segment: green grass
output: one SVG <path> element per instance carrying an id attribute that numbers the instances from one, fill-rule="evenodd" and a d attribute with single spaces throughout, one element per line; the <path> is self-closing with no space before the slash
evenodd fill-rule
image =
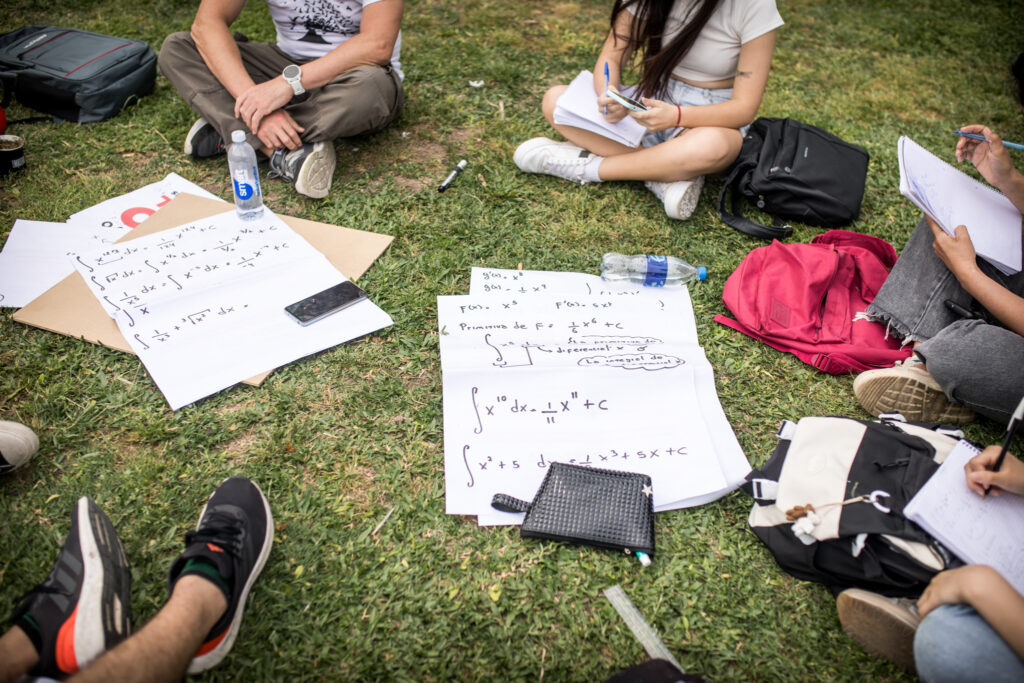
<path id="1" fill-rule="evenodd" d="M 402 32 L 408 108 L 392 128 L 375 136 L 337 142 L 341 157 L 331 196 L 318 203 L 267 180 L 267 203 L 280 213 L 396 236 L 393 245 L 359 282 L 396 321 L 389 330 L 280 368 L 259 388 L 238 386 L 172 414 L 136 357 L 14 323 L 9 308 L 0 313 L 0 417 L 26 422 L 40 434 L 42 451 L 28 468 L 0 482 L 0 612 L 7 615 L 21 593 L 45 576 L 67 531 L 70 505 L 89 494 L 110 514 L 125 542 L 134 575 L 133 600 L 137 624 L 154 615 L 166 597 L 165 573 L 209 492 L 223 477 L 241 473 L 259 482 L 271 500 L 278 529 L 274 552 L 252 596 L 239 640 L 212 680 L 599 680 L 644 658 L 643 651 L 600 593 L 619 582 L 685 667 L 718 680 L 906 680 L 907 675 L 865 654 L 842 634 L 826 589 L 785 576 L 745 525 L 750 501 L 738 493 L 706 507 L 657 515 L 658 557 L 647 571 L 615 554 L 519 539 L 516 528 L 478 529 L 474 520 L 444 515 L 441 384 L 436 327 L 436 295 L 466 293 L 472 265 L 595 272 L 604 251 L 675 254 L 708 267 L 712 279 L 691 288 L 700 338 L 714 367 L 722 405 L 752 463 L 766 460 L 780 419 L 832 414 L 865 417 L 851 393 L 851 377 L 830 377 L 717 324 L 723 282 L 756 242 L 722 225 L 712 207 L 720 184 L 711 181 L 692 220 L 672 222 L 640 183 L 576 186 L 554 178 L 521 174 L 510 161 L 518 142 L 546 132 L 538 104 L 544 89 L 593 64 L 611 3 L 409 0 Z M 1013 99 L 1008 66 L 1019 51 L 1020 2 L 779 0 L 785 20 L 761 115 L 791 117 L 824 127 L 870 150 L 871 164 L 861 218 L 851 227 L 903 245 L 916 221 L 916 210 L 899 193 L 895 140 L 903 133 L 949 159 L 957 125 L 988 122 L 1008 139 L 1024 139 L 1024 122 Z M 11 130 L 27 139 L 28 170 L 0 179 L 0 238 L 18 218 L 53 221 L 174 171 L 227 199 L 229 189 L 224 161 L 193 162 L 179 151 L 194 115 L 161 77 L 154 93 L 114 119 L 92 125 L 36 123 Z M 195 4 L 158 0 L 133 4 L 129 14 L 111 0 L 7 0 L 0 31 L 38 22 L 143 38 L 157 49 L 166 33 L 188 28 Z M 263 3 L 249 3 L 239 24 L 254 39 L 273 40 Z M 440 196 L 434 186 L 461 157 L 471 165 L 450 191 Z M 1000 426 L 982 422 L 968 427 L 970 437 L 992 442 Z M 819 230 L 800 225 L 793 239 L 808 242 Z M 393 506 L 395 512 L 375 535 L 372 531 Z M 31 114 L 14 104 L 8 118 Z"/>

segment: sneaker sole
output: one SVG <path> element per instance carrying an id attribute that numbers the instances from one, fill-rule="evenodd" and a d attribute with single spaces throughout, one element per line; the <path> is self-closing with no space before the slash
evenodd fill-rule
<path id="1" fill-rule="evenodd" d="M 332 143 L 330 144 L 321 142 L 315 144 L 313 149 L 303 163 L 297 175 L 295 182 L 296 191 L 306 196 L 317 199 L 326 197 L 332 184 L 334 171 L 336 166 L 337 156 Z"/>
<path id="2" fill-rule="evenodd" d="M 239 596 L 239 601 L 233 619 L 220 643 L 210 652 L 193 658 L 188 667 L 187 673 L 192 674 L 201 673 L 219 664 L 231 649 L 239 631 L 248 595 L 252 586 L 262 570 L 270 553 L 273 544 L 274 524 L 269 503 L 262 491 L 255 482 L 251 482 L 259 493 L 263 504 L 267 519 L 264 543 L 247 580 Z M 207 509 L 208 502 L 199 515 L 198 529 Z"/>
<path id="3" fill-rule="evenodd" d="M 837 599 L 837 610 L 844 632 L 869 654 L 883 658 L 912 673 L 916 670 L 914 658 L 913 641 L 919 620 L 913 620 L 884 598 L 865 591 L 850 590 L 842 592 Z"/>
<path id="4" fill-rule="evenodd" d="M 84 667 L 130 634 L 130 575 L 123 547 L 110 520 L 93 501 L 83 496 L 77 503 L 77 521 L 83 568 L 83 580 L 76 606 L 71 618 L 74 622 L 72 647 L 78 668 Z M 58 637 L 58 650 L 62 644 Z"/>
<path id="5" fill-rule="evenodd" d="M 684 189 L 681 196 L 676 197 L 672 191 L 666 191 L 663 203 L 666 214 L 671 218 L 679 220 L 685 220 L 691 217 L 699 201 L 704 183 L 704 176 L 699 176 L 691 181 Z"/>
<path id="6" fill-rule="evenodd" d="M 195 156 L 193 153 L 193 148 L 192 141 L 194 137 L 198 132 L 201 129 L 208 123 L 204 118 L 199 118 L 194 123 L 186 135 L 184 146 L 184 153 L 191 156 Z"/>
<path id="7" fill-rule="evenodd" d="M 908 377 L 903 370 L 895 369 L 891 376 L 880 370 L 871 371 L 871 376 L 864 372 L 853 381 L 854 394 L 866 411 L 876 416 L 883 413 L 898 412 L 909 421 L 932 422 L 968 422 L 974 419 L 974 411 L 966 406 L 952 403 L 934 380 L 929 381 L 922 378 Z"/>

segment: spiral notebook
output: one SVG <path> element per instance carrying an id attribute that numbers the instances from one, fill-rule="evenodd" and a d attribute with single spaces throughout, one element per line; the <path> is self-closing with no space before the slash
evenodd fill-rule
<path id="1" fill-rule="evenodd" d="M 898 142 L 901 193 L 937 222 L 947 234 L 953 235 L 957 226 L 966 225 L 977 254 L 1007 275 L 1022 270 L 1022 213 L 1000 192 L 968 175 L 936 156 L 904 135 Z"/>
<path id="2" fill-rule="evenodd" d="M 905 516 L 918 524 L 967 564 L 986 564 L 994 568 L 1020 593 L 1024 596 L 1024 536 L 1020 533 L 1024 526 L 1024 497 L 1007 493 L 997 496 L 982 497 L 967 487 L 964 467 L 969 460 L 979 453 L 978 449 L 962 439 L 940 467 L 904 508 Z"/>

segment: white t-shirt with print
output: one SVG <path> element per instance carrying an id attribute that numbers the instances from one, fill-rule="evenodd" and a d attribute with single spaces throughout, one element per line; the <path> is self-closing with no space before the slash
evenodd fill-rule
<path id="1" fill-rule="evenodd" d="M 325 55 L 360 32 L 363 8 L 381 0 L 266 0 L 277 31 L 277 44 L 284 52 L 298 60 L 314 59 Z M 390 63 L 399 76 L 403 77 L 400 64 L 401 33 L 398 34 Z"/>
<path id="2" fill-rule="evenodd" d="M 673 70 L 672 75 L 686 80 L 700 82 L 711 82 L 729 79 L 735 77 L 740 49 L 743 44 L 783 25 L 783 20 L 777 10 L 775 0 L 721 0 L 689 51 Z M 668 45 L 682 29 L 689 13 L 697 0 L 676 0 L 667 18 L 663 46 Z"/>

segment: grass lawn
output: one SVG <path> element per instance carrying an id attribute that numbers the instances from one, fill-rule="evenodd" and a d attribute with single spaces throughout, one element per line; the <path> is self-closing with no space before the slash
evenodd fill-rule
<path id="1" fill-rule="evenodd" d="M 409 0 L 402 30 L 407 108 L 395 126 L 376 136 L 338 141 L 339 166 L 327 200 L 307 200 L 276 181 L 265 181 L 266 203 L 278 213 L 394 235 L 396 241 L 359 282 L 396 321 L 389 330 L 277 369 L 260 389 L 241 385 L 172 413 L 136 357 L 15 323 L 8 308 L 0 312 L 0 418 L 26 422 L 40 435 L 42 450 L 30 466 L 0 482 L 0 614 L 7 615 L 20 595 L 46 575 L 68 529 L 68 513 L 77 497 L 90 495 L 111 515 L 132 564 L 134 619 L 142 625 L 166 600 L 166 572 L 210 491 L 226 476 L 241 474 L 258 481 L 271 501 L 277 526 L 275 549 L 252 594 L 238 642 L 209 680 L 600 680 L 646 656 L 600 591 L 619 582 L 686 668 L 717 680 L 906 680 L 908 675 L 866 655 L 841 632 L 828 591 L 784 575 L 745 524 L 751 501 L 738 492 L 706 507 L 657 515 L 658 557 L 648 570 L 613 553 L 521 540 L 515 528 L 477 528 L 475 520 L 444 515 L 441 386 L 435 296 L 467 292 L 472 265 L 595 272 L 605 251 L 673 254 L 709 268 L 710 280 L 691 287 L 700 339 L 714 367 L 720 400 L 752 464 L 768 458 L 781 419 L 830 414 L 865 417 L 852 395 L 852 377 L 830 377 L 713 322 L 726 278 L 758 241 L 723 226 L 712 207 L 721 183 L 709 181 L 693 219 L 673 222 L 639 182 L 580 186 L 519 171 L 510 160 L 518 142 L 547 132 L 538 106 L 544 90 L 591 66 L 606 29 L 610 1 L 510 2 L 503 0 Z M 907 0 L 778 0 L 784 20 L 761 115 L 788 116 L 823 127 L 869 150 L 871 162 L 862 212 L 852 229 L 885 237 L 900 249 L 917 221 L 916 209 L 899 194 L 896 139 L 904 134 L 951 160 L 958 125 L 985 121 L 1011 141 L 1024 139 L 1024 122 L 1014 101 L 1009 65 L 1021 50 L 1019 1 Z M 28 170 L 0 179 L 0 239 L 18 218 L 51 222 L 175 172 L 229 199 L 225 160 L 195 162 L 180 152 L 194 115 L 161 76 L 155 92 L 112 120 L 94 124 L 30 124 L 9 130 L 27 139 Z M 144 39 L 157 49 L 168 32 L 188 29 L 197 2 L 92 0 L 6 0 L 0 32 L 31 24 L 55 24 Z M 238 27 L 258 41 L 275 38 L 263 3 L 251 2 Z M 440 196 L 434 187 L 461 157 L 471 165 L 451 190 Z M 991 443 L 1003 426 L 981 422 L 968 427 L 968 436 Z M 799 225 L 791 241 L 809 241 L 819 230 Z M 8 119 L 32 113 L 13 104 Z"/>

